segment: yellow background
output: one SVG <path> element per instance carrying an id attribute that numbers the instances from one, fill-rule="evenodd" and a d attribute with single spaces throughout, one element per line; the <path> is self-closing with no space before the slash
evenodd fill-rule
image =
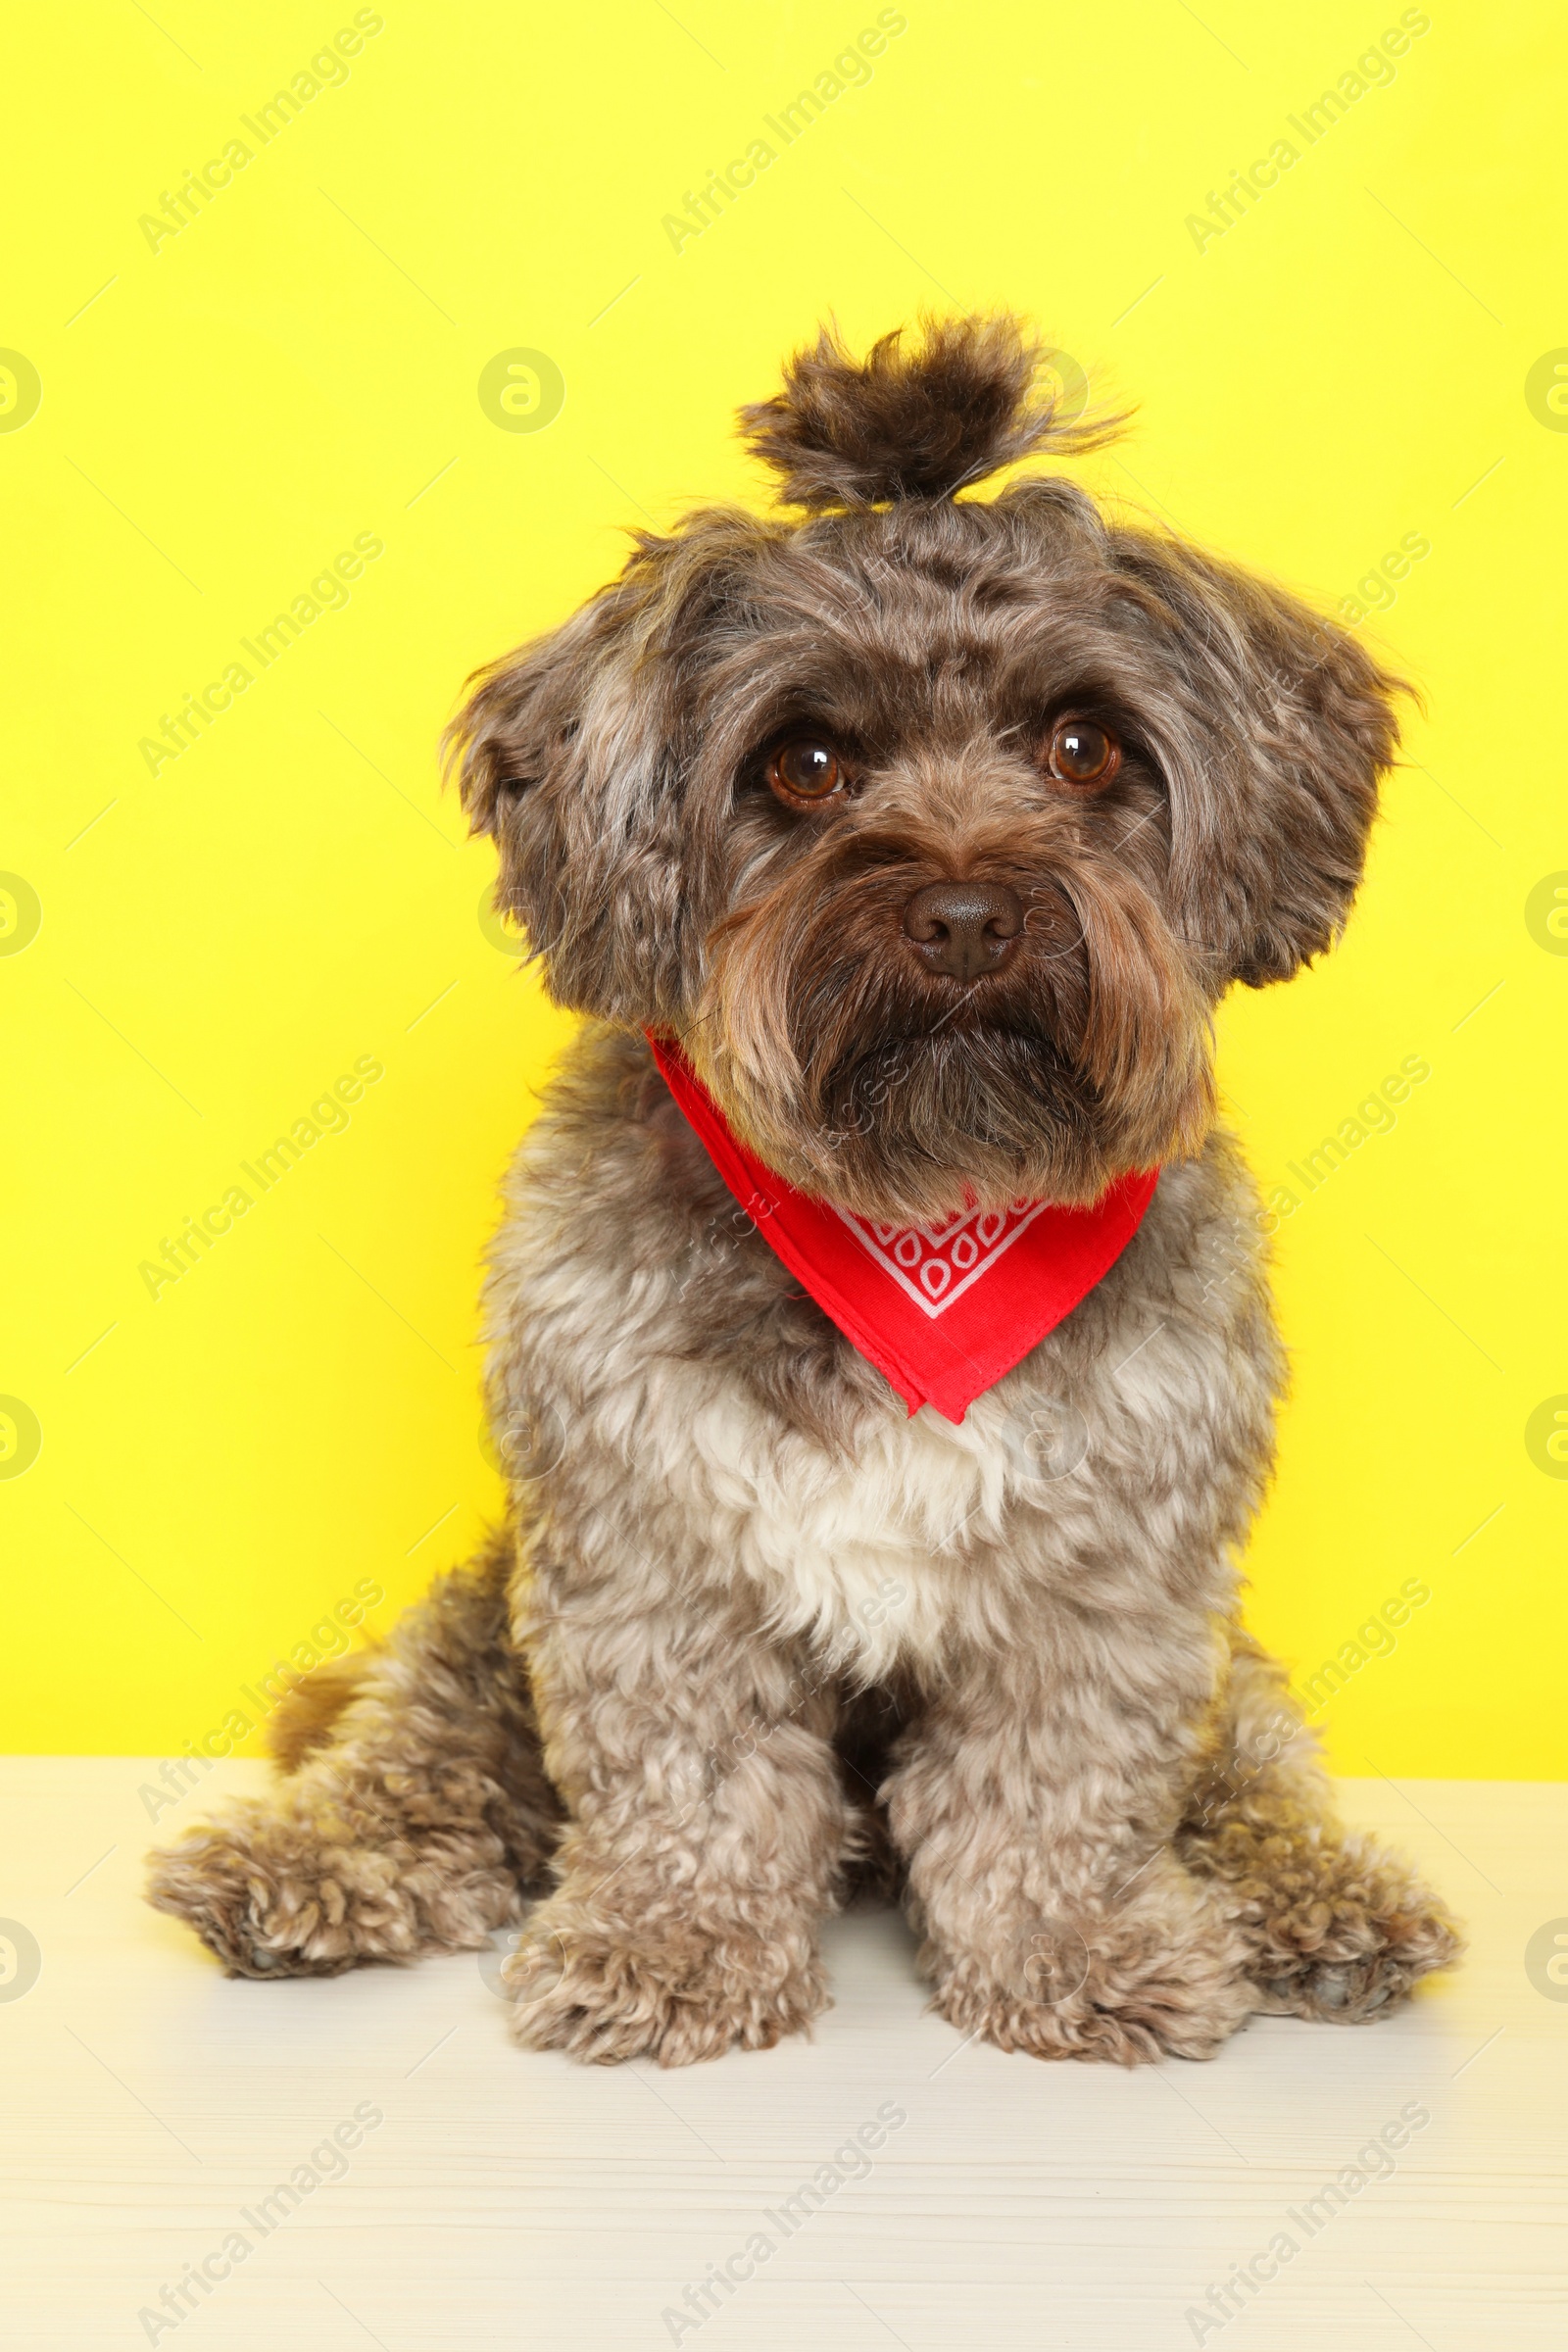
<path id="1" fill-rule="evenodd" d="M 1567 438 L 1526 376 L 1568 339 L 1554 12 L 1434 3 L 1428 31 L 1310 148 L 1286 125 L 1400 17 L 1380 0 L 1288 12 L 1255 0 L 1128 0 L 1104 9 L 909 2 L 905 32 L 718 220 L 676 252 L 662 222 L 877 16 L 853 0 L 787 8 L 627 0 L 574 12 L 388 0 L 382 31 L 179 233 L 152 249 L 137 222 L 353 19 L 326 0 L 243 13 L 193 0 L 13 19 L 3 343 L 39 370 L 40 409 L 0 442 L 11 693 L 0 862 L 37 892 L 42 928 L 1 964 L 9 1123 L 0 1387 L 37 1414 L 42 1451 L 0 1489 L 6 1565 L 2 1739 L 15 1749 L 178 1752 L 365 1577 L 386 1589 L 375 1627 L 470 1544 L 501 1490 L 481 1451 L 475 1285 L 498 1175 L 567 1028 L 480 925 L 493 858 L 437 791 L 433 743 L 467 669 L 562 616 L 621 563 L 625 531 L 708 498 L 759 499 L 728 423 L 825 312 L 861 340 L 930 305 L 1021 307 L 1088 369 L 1097 397 L 1141 404 L 1133 436 L 1080 474 L 1333 607 L 1411 531 L 1432 545 L 1366 627 L 1425 693 L 1346 946 L 1309 976 L 1224 1007 L 1221 1075 L 1258 1175 L 1272 1186 L 1409 1054 L 1433 1075 L 1280 1229 L 1277 1291 L 1297 1368 L 1277 1486 L 1251 1549 L 1251 1621 L 1304 1680 L 1412 1576 L 1432 1596 L 1320 1713 L 1342 1770 L 1546 1777 L 1564 1773 L 1563 1481 L 1526 1446 L 1529 1416 L 1568 1386 L 1560 1210 L 1563 956 L 1526 901 L 1568 862 L 1559 721 Z M 364 1054 L 386 1075 L 180 1282 L 151 1298 L 137 1269 Z M 193 746 L 151 775 L 137 745 L 364 532 L 386 551 Z M 518 346 L 551 355 L 567 395 L 547 430 L 499 430 L 475 389 L 489 360 Z M 1283 135 L 1306 151 L 1244 219 L 1200 249 L 1186 219 Z"/>

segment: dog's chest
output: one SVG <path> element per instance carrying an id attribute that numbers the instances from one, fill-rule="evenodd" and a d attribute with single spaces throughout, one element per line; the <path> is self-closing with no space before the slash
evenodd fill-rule
<path id="1" fill-rule="evenodd" d="M 715 1247 L 651 1187 L 596 1201 L 593 1168 L 578 1161 L 544 1185 L 527 1166 L 494 1253 L 488 1298 L 493 1401 L 515 1423 L 564 1422 L 559 1460 L 526 1502 L 550 1522 L 563 1575 L 581 1546 L 597 1557 L 610 1523 L 623 1531 L 629 1569 L 688 1606 L 695 1583 L 710 1585 L 715 1611 L 749 1591 L 760 1621 L 868 1679 L 1023 1641 L 1049 1642 L 1069 1620 L 1229 1605 L 1225 1546 L 1240 1537 L 1267 1464 L 1275 1353 L 1246 1228 L 1212 1170 L 1169 1170 L 1137 1240 L 1088 1300 L 955 1425 L 928 1406 L 911 1418 L 892 1394 L 844 1375 L 764 1243 Z"/>
<path id="2" fill-rule="evenodd" d="M 868 1421 L 846 1456 L 761 1414 L 741 1384 L 727 1382 L 698 1402 L 693 1391 L 663 1436 L 724 1581 L 745 1577 L 769 1623 L 866 1677 L 937 1666 L 956 1651 L 1048 1638 L 1062 1614 L 1158 1612 L 1167 1604 L 1224 1605 L 1230 1582 L 1222 1543 L 1244 1516 L 1250 1476 L 1239 1469 L 1237 1400 L 1190 1334 L 1138 1317 L 1114 1321 L 1111 1345 L 1069 1366 L 1049 1346 L 973 1404 L 958 1426 L 926 1407 L 910 1419 L 898 1403 Z"/>
<path id="3" fill-rule="evenodd" d="M 872 1426 L 848 1459 L 798 1435 L 761 1424 L 750 1399 L 736 1388 L 685 1419 L 683 1433 L 693 1469 L 725 1532 L 724 1553 L 751 1583 L 771 1622 L 865 1673 L 882 1674 L 901 1656 L 936 1656 L 950 1644 L 977 1565 L 1008 1526 L 1016 1536 L 1026 1509 L 1017 1477 L 1028 1438 L 1027 1425 L 996 1406 L 955 1428 L 927 1407 L 910 1419 L 897 1406 Z"/>

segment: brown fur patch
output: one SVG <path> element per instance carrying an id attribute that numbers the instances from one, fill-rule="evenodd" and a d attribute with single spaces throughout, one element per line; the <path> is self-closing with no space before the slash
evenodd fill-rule
<path id="1" fill-rule="evenodd" d="M 307 1756 L 329 1743 L 343 1711 L 362 1689 L 371 1661 L 368 1650 L 327 1660 L 291 1688 L 269 1720 L 264 1733 L 268 1749 L 284 1773 L 294 1772 Z"/>
<path id="2" fill-rule="evenodd" d="M 1068 422 L 1037 389 L 1043 347 L 1014 318 L 997 316 L 927 319 L 916 347 L 907 348 L 899 329 L 885 336 L 858 363 L 829 328 L 786 365 L 784 391 L 740 413 L 747 445 L 780 476 L 780 497 L 790 505 L 815 512 L 906 499 L 945 497 L 1046 446 L 1064 452 L 1092 449 L 1114 437 L 1125 419 L 1118 416 Z"/>

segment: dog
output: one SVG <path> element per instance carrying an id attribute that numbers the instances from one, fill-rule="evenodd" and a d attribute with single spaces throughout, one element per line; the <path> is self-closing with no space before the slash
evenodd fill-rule
<path id="1" fill-rule="evenodd" d="M 1113 518 L 1060 473 L 1022 471 L 988 498 L 976 486 L 1022 460 L 1098 447 L 1123 420 L 1061 413 L 1026 327 L 1003 316 L 931 319 L 856 359 L 828 329 L 743 418 L 750 448 L 778 477 L 781 512 L 698 511 L 667 535 L 642 532 L 621 574 L 556 630 L 477 675 L 450 739 L 465 810 L 500 854 L 496 906 L 521 926 L 553 999 L 585 1018 L 511 1170 L 485 1292 L 491 1420 L 510 1471 L 510 1524 L 371 1648 L 317 1670 L 274 1720 L 281 1780 L 155 1858 L 151 1892 L 238 1975 L 323 1974 L 517 1936 L 504 1969 L 517 2039 L 592 2061 L 695 2062 L 805 2030 L 827 2003 L 820 1923 L 858 1890 L 906 1903 L 936 2010 L 962 2034 L 1048 2059 L 1206 2059 L 1255 2012 L 1350 2023 L 1384 2014 L 1460 1948 L 1454 1923 L 1403 1863 L 1343 1829 L 1287 1678 L 1240 1626 L 1238 1554 L 1267 1480 L 1283 1376 L 1257 1195 L 1216 1114 L 1210 1022 L 1226 989 L 1283 981 L 1335 941 L 1356 891 L 1402 689 L 1353 637 L 1280 589 L 1150 525 Z M 791 1214 L 887 1258 L 908 1237 L 927 1284 L 950 1283 L 976 1234 L 1021 1240 L 989 1277 L 1004 1356 L 944 1410 L 782 1238 Z M 1038 1310 L 1065 1250 L 1090 1235 L 1104 1261 L 1065 1312 Z"/>

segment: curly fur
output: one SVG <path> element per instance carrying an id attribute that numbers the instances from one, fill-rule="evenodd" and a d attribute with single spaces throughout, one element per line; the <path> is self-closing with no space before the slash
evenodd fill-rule
<path id="1" fill-rule="evenodd" d="M 1454 1961 L 1461 1946 L 1457 1928 L 1409 1868 L 1367 1838 L 1344 1835 L 1313 1741 L 1302 1730 L 1282 1670 L 1235 1628 L 1224 1722 L 1215 1755 L 1192 1792 L 1175 1847 L 1190 1872 L 1212 1887 L 1247 1945 L 1249 1969 L 1264 2011 L 1348 2023 L 1362 2023 L 1406 1995 L 1420 1978 Z"/>
<path id="2" fill-rule="evenodd" d="M 900 329 L 885 336 L 858 363 L 829 328 L 786 366 L 783 392 L 740 411 L 745 440 L 754 454 L 778 474 L 783 502 L 812 512 L 863 507 L 899 500 L 942 498 L 1048 446 L 1062 452 L 1092 449 L 1112 438 L 1126 419 L 1118 416 L 1070 423 L 1038 389 L 1043 347 L 1015 318 L 1003 315 L 925 320 L 918 344 L 908 349 Z"/>
<path id="3" fill-rule="evenodd" d="M 621 576 L 550 636 L 481 672 L 451 738 L 466 808 L 500 851 L 499 904 L 520 917 L 553 996 L 588 1016 L 511 1172 L 485 1296 L 492 1421 L 512 1477 L 512 1523 L 472 1569 L 448 1576 L 381 1647 L 314 1679 L 279 1726 L 280 1782 L 155 1858 L 153 1891 L 237 1974 L 318 1973 L 477 1943 L 543 1888 L 507 1969 L 517 2038 L 593 2061 L 688 2062 L 807 2029 L 825 2001 L 820 1922 L 856 1889 L 903 1897 L 941 2014 L 1008 2050 L 1125 2063 L 1209 2055 L 1257 2009 L 1348 2022 L 1381 2014 L 1458 1950 L 1453 1924 L 1404 1865 L 1342 1831 L 1284 1677 L 1240 1630 L 1237 1557 L 1269 1473 L 1282 1370 L 1251 1182 L 1214 1119 L 1210 1016 L 1227 986 L 1285 978 L 1338 935 L 1361 872 L 1397 690 L 1357 643 L 1284 592 L 1153 531 L 1110 520 L 1059 479 L 1018 481 L 989 504 L 949 495 L 963 480 L 1061 436 L 1034 397 L 1031 347 L 1014 322 L 963 320 L 856 365 L 826 337 L 751 422 L 805 521 L 710 512 L 638 545 Z M 1083 1201 L 1131 1168 L 1163 1163 L 1144 1225 L 1102 1283 L 956 1426 L 904 1409 L 742 1216 L 662 1082 L 642 1030 L 673 1030 L 737 1129 L 783 1174 L 825 1199 L 902 1223 L 1022 1193 Z M 956 877 L 1012 890 L 1026 920 L 1005 966 L 960 987 L 908 952 L 900 910 L 927 883 Z M 767 755 L 793 730 L 842 744 L 855 789 L 804 814 L 768 789 Z M 1115 780 L 1090 797 L 1054 786 L 1041 750 L 1059 711 L 1091 712 L 1124 747 Z M 1081 1458 L 1043 1463 L 1039 1438 L 1070 1418 Z"/>
<path id="4" fill-rule="evenodd" d="M 522 1888 L 543 1877 L 560 1832 L 561 1804 L 542 1768 L 527 1677 L 507 1637 L 507 1588 L 514 1565 L 512 1545 L 502 1540 L 470 1569 L 452 1572 L 400 1623 L 386 1645 L 348 1660 L 307 1699 L 305 1684 L 280 1712 L 279 1757 L 287 1774 L 274 1797 L 236 1804 L 220 1827 L 199 1827 L 154 1859 L 149 1892 L 155 1905 L 188 1919 L 233 1974 L 336 1974 L 364 1959 L 409 1960 L 430 1951 L 469 1947 L 520 1916 Z"/>
<path id="5" fill-rule="evenodd" d="M 376 1660 L 370 1648 L 326 1661 L 289 1689 L 267 1723 L 264 1737 L 272 1758 L 286 1774 L 295 1771 L 308 1755 L 330 1743 L 345 1709 L 360 1692 Z"/>

